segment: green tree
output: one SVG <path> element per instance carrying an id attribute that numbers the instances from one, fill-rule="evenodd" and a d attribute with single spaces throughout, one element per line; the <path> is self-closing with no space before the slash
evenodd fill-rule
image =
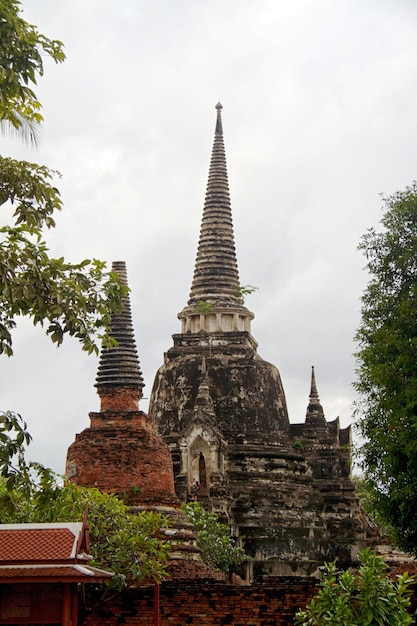
<path id="1" fill-rule="evenodd" d="M 150 512 L 131 514 L 127 506 L 114 495 L 101 492 L 94 488 L 83 488 L 70 483 L 62 484 L 62 479 L 51 470 L 38 463 L 26 461 L 26 450 L 31 440 L 26 424 L 18 415 L 8 412 L 0 415 L 0 523 L 32 523 L 81 521 L 87 506 L 91 541 L 91 553 L 94 558 L 93 565 L 115 572 L 109 588 L 119 590 L 126 586 L 145 579 L 159 583 L 165 576 L 165 564 L 169 555 L 169 544 L 161 538 L 161 530 L 166 522 L 161 515 Z"/>
<path id="2" fill-rule="evenodd" d="M 359 554 L 360 566 L 357 573 L 338 570 L 334 562 L 325 564 L 319 591 L 305 609 L 297 612 L 294 623 L 298 626 L 403 626 L 413 623 L 413 618 L 407 611 L 412 593 L 410 586 L 414 581 L 407 573 L 398 576 L 396 581 L 389 578 L 384 561 L 367 549 Z"/>
<path id="3" fill-rule="evenodd" d="M 368 517 L 384 535 L 391 543 L 396 543 L 396 536 L 394 530 L 380 514 L 378 504 L 378 499 L 372 484 L 363 476 L 354 475 L 352 478 L 355 486 L 355 493 L 359 500 L 362 509 Z"/>
<path id="4" fill-rule="evenodd" d="M 219 522 L 217 514 L 206 511 L 199 502 L 189 502 L 182 507 L 190 522 L 192 522 L 196 531 L 198 547 L 202 549 L 201 557 L 204 562 L 215 570 L 226 572 L 232 574 L 242 562 L 247 559 L 243 549 L 237 546 L 230 535 L 229 527 Z"/>
<path id="5" fill-rule="evenodd" d="M 384 199 L 384 210 L 381 233 L 371 228 L 361 240 L 360 248 L 366 256 L 368 270 L 371 277 L 362 297 L 361 321 L 356 337 L 359 348 L 356 354 L 357 363 L 355 387 L 359 395 L 355 410 L 358 428 L 363 441 L 361 452 L 364 475 L 373 492 L 373 506 L 385 523 L 393 528 L 397 544 L 404 549 L 417 555 L 417 408 L 417 185 L 415 181 L 411 186 Z"/>
<path id="6" fill-rule="evenodd" d="M 8 127 L 21 132 L 32 141 L 36 141 L 36 127 L 44 120 L 41 111 L 42 106 L 33 90 L 39 76 L 43 76 L 44 70 L 43 55 L 47 55 L 57 63 L 65 60 L 62 42 L 55 40 L 51 40 L 39 33 L 36 27 L 26 22 L 19 14 L 21 3 L 17 0 L 0 0 L 0 121 L 3 128 Z"/>
<path id="7" fill-rule="evenodd" d="M 44 230 L 55 227 L 54 213 L 63 207 L 60 195 L 52 180 L 60 174 L 45 166 L 9 158 L 1 154 L 0 159 L 0 205 L 12 207 L 13 218 L 9 221 L 5 218 L 0 229 L 0 353 L 12 355 L 12 334 L 18 316 L 28 316 L 35 324 L 44 325 L 51 340 L 59 345 L 66 334 L 77 337 L 87 352 L 98 351 L 97 336 L 101 336 L 107 346 L 111 343 L 107 333 L 112 313 L 120 311 L 126 288 L 120 285 L 116 274 L 106 272 L 105 263 L 95 260 L 84 260 L 77 264 L 68 263 L 62 258 L 52 258 L 43 237 Z M 40 103 L 34 91 L 37 80 L 44 72 L 43 54 L 58 62 L 65 59 L 61 42 L 48 39 L 20 16 L 20 3 L 16 0 L 0 0 L 0 128 L 4 132 L 10 127 L 35 141 L 37 125 L 43 120 Z"/>
<path id="8" fill-rule="evenodd" d="M 0 354 L 12 355 L 12 334 L 18 316 L 28 316 L 36 324 L 44 325 L 51 340 L 59 345 L 66 334 L 77 337 L 87 352 L 97 351 L 97 334 L 107 346 L 112 343 L 107 334 L 112 314 L 121 310 L 123 297 L 127 292 L 115 273 L 106 271 L 104 262 L 85 260 L 75 264 L 50 256 L 43 235 L 44 230 L 55 227 L 54 214 L 62 208 L 60 193 L 52 182 L 60 174 L 42 165 L 12 159 L 2 155 L 0 159 L 0 206 L 12 208 L 13 216 L 8 223 L 5 217 L 0 231 Z M 13 522 L 73 521 L 82 518 L 84 507 L 88 502 L 94 555 L 97 565 L 112 568 L 115 573 L 112 585 L 120 588 L 125 582 L 149 577 L 157 582 L 163 577 L 168 548 L 158 535 L 163 522 L 160 516 L 151 514 L 129 515 L 126 506 L 113 496 L 91 489 L 81 489 L 72 484 L 62 485 L 52 470 L 38 463 L 26 461 L 25 451 L 31 440 L 25 422 L 12 412 L 2 412 L 0 418 L 0 523 Z M 59 63 L 65 59 L 62 42 L 48 39 L 21 17 L 19 0 L 0 0 L 0 128 L 3 133 L 11 129 L 35 144 L 37 127 L 43 120 L 40 103 L 34 90 L 38 79 L 44 72 L 44 55 Z"/>

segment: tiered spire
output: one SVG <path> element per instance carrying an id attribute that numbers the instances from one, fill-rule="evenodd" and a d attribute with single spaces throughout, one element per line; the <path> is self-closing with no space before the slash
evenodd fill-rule
<path id="1" fill-rule="evenodd" d="M 192 333 L 204 330 L 209 332 L 250 331 L 250 322 L 254 315 L 244 306 L 240 286 L 235 247 L 231 208 L 223 134 L 221 112 L 223 107 L 220 102 L 216 104 L 217 115 L 214 139 L 198 247 L 193 279 L 188 304 L 179 315 L 183 323 L 183 333 Z"/>
<path id="2" fill-rule="evenodd" d="M 111 322 L 111 330 L 110 334 L 117 342 L 117 346 L 110 348 L 102 348 L 95 385 L 101 398 L 110 390 L 127 389 L 136 396 L 136 404 L 142 396 L 142 391 L 144 384 L 134 337 L 131 312 L 130 299 L 127 295 L 123 300 L 123 309 L 121 313 L 113 316 Z M 111 270 L 118 273 L 121 283 L 127 285 L 127 277 L 126 264 L 122 262 L 113 262 Z"/>
<path id="3" fill-rule="evenodd" d="M 311 381 L 311 387 L 309 399 L 309 403 L 307 408 L 306 417 L 306 422 L 325 423 L 325 418 L 324 411 L 320 402 L 319 396 L 316 384 L 314 366 L 312 366 Z"/>
<path id="4" fill-rule="evenodd" d="M 196 305 L 201 301 L 205 301 L 215 304 L 243 304 L 239 291 L 239 279 L 236 256 L 225 153 L 221 114 L 222 106 L 219 102 L 216 106 L 217 116 L 214 140 L 199 241 L 193 281 L 190 294 L 189 305 Z"/>

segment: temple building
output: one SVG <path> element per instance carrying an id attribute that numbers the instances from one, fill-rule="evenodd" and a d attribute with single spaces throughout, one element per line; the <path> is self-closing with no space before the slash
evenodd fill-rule
<path id="1" fill-rule="evenodd" d="M 237 265 L 221 116 L 222 106 L 219 102 L 216 106 L 217 118 L 197 255 L 189 300 L 178 316 L 181 322 L 181 332 L 173 336 L 173 344 L 155 378 L 149 408 L 151 422 L 168 445 L 172 456 L 176 494 L 182 502 L 189 497 L 190 483 L 195 477 L 201 484 L 199 499 L 207 508 L 218 513 L 250 557 L 247 572 L 247 580 L 273 575 L 314 574 L 323 561 L 337 559 L 347 565 L 367 543 L 367 524 L 362 515 L 351 478 L 351 428 L 340 429 L 339 419 L 327 423 L 318 395 L 314 370 L 311 377 L 311 387 L 305 422 L 301 424 L 290 424 L 283 387 L 278 369 L 261 358 L 257 351 L 258 344 L 250 332 L 254 314 L 244 306 Z"/>

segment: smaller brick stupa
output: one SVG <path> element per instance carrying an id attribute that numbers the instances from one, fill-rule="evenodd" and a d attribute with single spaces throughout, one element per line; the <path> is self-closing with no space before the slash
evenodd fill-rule
<path id="1" fill-rule="evenodd" d="M 186 519 L 174 490 L 174 478 L 171 455 L 167 445 L 161 437 L 154 432 L 149 416 L 138 408 L 144 385 L 133 332 L 130 300 L 127 296 L 123 302 L 123 309 L 121 313 L 112 317 L 110 335 L 118 342 L 114 348 L 102 348 L 95 385 L 100 399 L 100 411 L 89 413 L 91 425 L 80 433 L 68 449 L 66 467 L 66 477 L 72 482 L 80 486 L 95 487 L 105 492 L 117 494 L 129 507 L 132 514 L 145 510 L 160 513 L 168 519 L 167 527 L 162 530 L 171 546 L 170 560 L 167 569 L 169 577 L 177 579 L 218 579 L 219 575 L 201 561 L 193 526 Z M 127 285 L 127 275 L 125 262 L 114 262 L 112 268 L 119 276 L 123 284 Z"/>
<path id="2" fill-rule="evenodd" d="M 129 297 L 124 297 L 122 312 L 112 318 L 110 335 L 117 341 L 117 346 L 102 349 L 95 386 L 100 398 L 100 411 L 89 413 L 91 426 L 82 431 L 68 449 L 66 469 L 66 474 L 69 480 L 81 486 L 92 486 L 117 495 L 129 505 L 150 508 L 179 506 L 179 500 L 175 494 L 171 456 L 166 443 L 154 432 L 149 416 L 138 408 L 144 385 L 133 332 L 130 301 Z M 127 275 L 125 262 L 114 262 L 112 268 L 120 277 L 122 283 L 127 285 Z"/>

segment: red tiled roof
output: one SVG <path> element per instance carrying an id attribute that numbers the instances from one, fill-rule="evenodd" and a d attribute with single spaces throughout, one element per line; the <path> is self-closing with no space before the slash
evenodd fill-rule
<path id="1" fill-rule="evenodd" d="M 18 529 L 2 530 L 0 525 L 0 562 L 35 561 L 53 561 L 70 559 L 76 557 L 75 552 L 76 542 L 78 538 L 67 528 Z"/>
<path id="2" fill-rule="evenodd" d="M 88 582 L 92 579 L 96 582 L 104 581 L 111 578 L 112 574 L 99 569 L 84 565 L 56 565 L 52 566 L 44 565 L 38 565 L 4 566 L 0 565 L 0 582 L 7 580 L 8 583 L 15 582 L 22 582 L 29 579 L 38 582 L 51 581 L 52 578 L 54 582 L 60 581 L 73 582 Z"/>
<path id="3" fill-rule="evenodd" d="M 112 577 L 112 574 L 89 566 L 86 561 L 89 557 L 83 552 L 88 549 L 88 529 L 84 521 L 74 523 L 28 524 L 0 524 L 0 583 L 5 584 L 10 584 L 18 582 L 103 582 Z"/>

